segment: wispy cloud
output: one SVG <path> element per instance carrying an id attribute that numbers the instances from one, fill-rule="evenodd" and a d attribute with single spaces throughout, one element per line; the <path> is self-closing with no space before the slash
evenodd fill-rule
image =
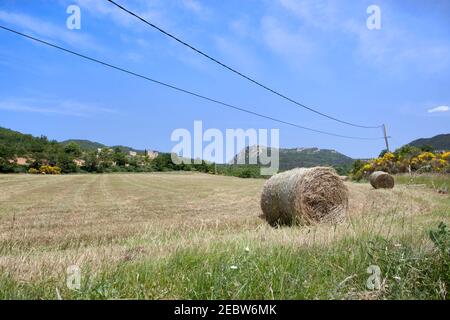
<path id="1" fill-rule="evenodd" d="M 390 26 L 378 31 L 371 31 L 352 20 L 347 20 L 343 28 L 357 39 L 355 51 L 364 62 L 381 67 L 390 73 L 401 72 L 410 69 L 414 69 L 423 73 L 428 74 L 441 73 L 450 66 L 450 43 L 437 42 L 423 38 L 409 32 L 402 27 L 392 22 Z"/>
<path id="2" fill-rule="evenodd" d="M 86 117 L 104 114 L 113 114 L 118 112 L 115 110 L 89 103 L 85 103 L 69 100 L 48 99 L 32 98 L 28 99 L 9 99 L 0 101 L 0 109 L 3 110 L 17 112 L 24 112 L 46 114 L 60 115 L 82 117 Z"/>
<path id="3" fill-rule="evenodd" d="M 196 0 L 182 0 L 181 3 L 181 8 L 189 11 L 196 15 L 196 16 L 202 20 L 211 20 L 215 12 L 205 5 L 205 2 L 203 2 Z"/>
<path id="4" fill-rule="evenodd" d="M 299 19 L 303 25 L 325 30 L 331 28 L 336 25 L 338 17 L 338 11 L 335 1 L 313 0 L 305 0 L 301 1 L 293 0 L 278 0 L 281 6 Z"/>
<path id="5" fill-rule="evenodd" d="M 434 113 L 445 112 L 449 112 L 450 110 L 449 106 L 439 106 L 428 110 L 428 113 Z"/>
<path id="6" fill-rule="evenodd" d="M 80 6 L 83 11 L 85 10 L 95 17 L 106 17 L 116 24 L 134 31 L 141 31 L 147 28 L 143 23 L 134 17 L 118 8 L 112 4 L 106 1 L 92 0 L 76 0 L 76 3 Z M 164 16 L 162 10 L 156 8 L 154 1 L 148 1 L 140 0 L 138 1 L 122 1 L 120 3 L 138 15 L 153 22 L 163 26 L 167 24 L 167 20 Z"/>
<path id="7" fill-rule="evenodd" d="M 262 19 L 262 31 L 264 40 L 266 44 L 272 50 L 291 61 L 301 61 L 301 59 L 311 54 L 313 50 L 313 43 L 298 30 L 291 30 L 280 22 L 279 20 L 271 16 L 267 16 Z"/>
<path id="8" fill-rule="evenodd" d="M 301 1 L 289 0 L 277 0 L 278 7 L 285 11 L 289 16 L 294 17 L 294 21 L 287 19 L 280 19 L 278 15 L 271 17 L 276 21 L 283 21 L 286 25 L 291 26 L 291 32 L 287 27 L 282 28 L 278 25 L 263 23 L 263 37 L 267 38 L 268 25 L 280 40 L 276 41 L 275 37 L 268 43 L 271 47 L 276 46 L 283 50 L 291 48 L 285 47 L 283 39 L 295 41 L 297 37 L 310 48 L 315 48 L 317 52 L 326 50 L 320 39 L 338 39 L 342 38 L 350 41 L 344 42 L 348 50 L 354 52 L 359 59 L 366 64 L 382 68 L 391 74 L 410 70 L 415 70 L 425 74 L 444 73 L 450 66 L 450 41 L 438 41 L 418 32 L 405 22 L 412 21 L 411 18 L 399 17 L 400 13 L 384 1 L 381 6 L 383 23 L 381 30 L 368 30 L 365 22 L 366 12 L 351 4 L 343 6 L 341 1 L 305 0 Z M 362 13 L 355 17 L 356 12 Z"/>
<path id="9" fill-rule="evenodd" d="M 242 38 L 246 38 L 251 36 L 254 35 L 255 29 L 250 23 L 250 18 L 247 16 L 243 16 L 239 18 L 234 20 L 229 23 L 229 27 L 232 32 Z"/>
<path id="10" fill-rule="evenodd" d="M 199 14 L 203 13 L 205 10 L 205 9 L 198 1 L 194 0 L 182 0 L 182 3 L 185 8 Z"/>
<path id="11" fill-rule="evenodd" d="M 54 24 L 38 18 L 21 13 L 12 12 L 0 10 L 0 21 L 5 22 L 13 27 L 20 29 L 19 31 L 31 32 L 32 33 L 44 37 L 49 40 L 57 40 L 62 41 L 73 46 L 90 48 L 98 50 L 100 47 L 92 37 L 79 31 L 73 31 L 69 30 L 65 27 L 65 23 L 58 25 Z"/>
<path id="12" fill-rule="evenodd" d="M 213 39 L 215 40 L 215 45 L 221 53 L 227 62 L 228 62 L 234 66 L 241 68 L 244 72 L 248 72 L 252 74 L 257 74 L 261 66 L 258 56 L 253 53 L 246 45 L 241 42 L 234 41 L 224 36 L 217 36 Z"/>

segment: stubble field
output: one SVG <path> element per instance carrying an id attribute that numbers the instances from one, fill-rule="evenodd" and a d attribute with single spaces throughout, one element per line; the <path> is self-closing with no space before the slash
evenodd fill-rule
<path id="1" fill-rule="evenodd" d="M 439 222 L 450 223 L 450 198 L 423 186 L 398 185 L 392 190 L 374 190 L 367 184 L 346 183 L 350 191 L 350 205 L 348 217 L 344 224 L 277 228 L 270 227 L 259 217 L 262 213 L 259 204 L 263 180 L 228 177 L 194 173 L 153 173 L 149 174 L 103 174 L 50 176 L 28 175 L 0 175 L 0 298 L 65 299 L 109 299 L 122 298 L 155 299 L 394 299 L 403 298 L 448 299 L 450 273 L 448 258 L 429 236 L 429 230 L 436 230 Z M 74 265 L 81 269 L 81 287 L 75 290 L 66 287 L 67 268 Z M 368 290 L 367 284 L 369 265 L 377 265 L 381 269 L 379 290 Z"/>

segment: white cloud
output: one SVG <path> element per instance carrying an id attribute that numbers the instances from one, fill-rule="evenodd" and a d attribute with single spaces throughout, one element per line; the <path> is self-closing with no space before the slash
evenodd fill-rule
<path id="1" fill-rule="evenodd" d="M 330 39 L 339 39 L 343 38 L 345 43 L 351 51 L 355 52 L 357 57 L 366 64 L 378 67 L 389 73 L 399 73 L 413 69 L 425 74 L 444 73 L 450 66 L 450 42 L 439 40 L 422 35 L 412 28 L 409 20 L 405 20 L 397 10 L 393 10 L 387 3 L 383 3 L 382 10 L 382 29 L 376 31 L 368 30 L 365 21 L 367 16 L 365 11 L 357 11 L 361 8 L 350 3 L 343 6 L 342 2 L 317 0 L 277 0 L 278 7 L 294 17 L 294 23 L 290 22 L 292 28 L 297 35 L 301 33 L 303 42 L 313 44 L 316 49 L 324 45 L 319 39 L 324 36 Z M 289 20 L 274 16 L 272 17 L 287 24 Z M 362 12 L 360 17 L 354 17 L 358 12 Z M 282 30 L 278 27 L 278 31 L 283 36 Z M 263 32 L 267 31 L 263 27 Z"/>
<path id="2" fill-rule="evenodd" d="M 446 112 L 450 111 L 450 110 L 449 106 L 439 106 L 428 110 L 428 113 L 445 112 Z"/>
<path id="3" fill-rule="evenodd" d="M 216 36 L 214 38 L 216 46 L 223 56 L 227 62 L 236 67 L 242 69 L 245 73 L 257 74 L 261 67 L 260 62 L 257 55 L 254 54 L 244 43 L 236 41 L 226 37 Z"/>
<path id="4" fill-rule="evenodd" d="M 204 10 L 201 4 L 198 2 L 194 0 L 182 0 L 182 3 L 184 7 L 188 9 L 197 13 L 201 13 Z"/>
<path id="5" fill-rule="evenodd" d="M 240 17 L 242 18 L 231 21 L 229 25 L 231 30 L 236 34 L 239 36 L 244 38 L 250 35 L 251 28 L 249 24 L 249 20 L 248 17 Z"/>
<path id="6" fill-rule="evenodd" d="M 9 99 L 0 101 L 0 110 L 3 110 L 17 112 L 25 112 L 45 114 L 52 114 L 69 116 L 86 117 L 101 114 L 110 114 L 117 113 L 117 111 L 100 106 L 88 103 L 83 103 L 70 100 L 46 99 L 35 98 L 25 99 Z"/>
<path id="7" fill-rule="evenodd" d="M 30 16 L 25 14 L 5 11 L 0 10 L 0 21 L 8 23 L 11 27 L 20 29 L 19 31 L 33 32 L 32 33 L 46 38 L 50 41 L 59 40 L 71 45 L 79 47 L 80 46 L 98 50 L 99 46 L 95 42 L 93 38 L 86 34 L 79 31 L 71 31 L 67 29 L 65 23 L 63 23 L 59 26 L 38 18 Z"/>
<path id="8" fill-rule="evenodd" d="M 209 20 L 211 19 L 213 15 L 213 11 L 208 7 L 204 6 L 204 3 L 201 3 L 201 1 L 193 0 L 182 0 L 181 2 L 182 8 L 189 11 L 193 13 L 199 18 L 203 20 Z"/>
<path id="9" fill-rule="evenodd" d="M 271 16 L 267 16 L 262 18 L 262 30 L 265 43 L 275 52 L 291 60 L 295 57 L 294 61 L 300 62 L 299 61 L 312 53 L 313 49 L 313 44 L 307 37 L 298 30 L 290 30 L 277 19 Z"/>
<path id="10" fill-rule="evenodd" d="M 305 0 L 301 1 L 295 0 L 279 0 L 279 4 L 285 9 L 298 18 L 304 25 L 313 27 L 321 29 L 327 29 L 331 27 L 336 24 L 336 20 L 338 17 L 337 7 L 335 1 L 313 0 Z"/>
<path id="11" fill-rule="evenodd" d="M 388 72 L 393 73 L 410 69 L 415 69 L 423 73 L 428 74 L 440 73 L 450 66 L 450 43 L 439 43 L 419 37 L 400 26 L 392 22 L 389 27 L 383 28 L 379 31 L 373 31 L 369 30 L 364 26 L 352 20 L 347 20 L 342 29 L 355 37 L 357 41 L 355 51 L 361 59 L 367 63 L 381 67 Z"/>
<path id="12" fill-rule="evenodd" d="M 133 16 L 121 10 L 114 5 L 106 1 L 92 0 L 76 0 L 76 3 L 80 6 L 82 11 L 86 10 L 95 17 L 101 16 L 105 16 L 113 22 L 123 27 L 126 27 L 134 31 L 140 31 L 147 30 L 148 26 L 144 24 L 139 20 Z M 155 8 L 154 2 L 140 0 L 142 1 L 122 1 L 120 4 L 143 18 L 162 26 L 166 25 L 168 19 L 165 19 L 162 13 L 162 10 Z"/>

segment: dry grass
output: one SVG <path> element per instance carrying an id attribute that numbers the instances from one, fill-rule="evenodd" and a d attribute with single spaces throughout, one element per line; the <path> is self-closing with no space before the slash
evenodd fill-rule
<path id="1" fill-rule="evenodd" d="M 289 248 L 326 246 L 339 240 L 374 235 L 395 239 L 409 236 L 411 241 L 422 247 L 430 245 L 426 237 L 420 235 L 439 220 L 449 222 L 448 197 L 426 189 L 411 188 L 407 186 L 397 186 L 392 190 L 374 190 L 367 184 L 357 184 L 345 182 L 350 192 L 348 218 L 343 224 L 273 229 L 261 218 L 260 197 L 264 179 L 246 179 L 191 173 L 156 173 L 152 174 L 119 174 L 43 176 L 21 175 L 0 175 L 0 271 L 16 281 L 26 283 L 64 277 L 67 266 L 75 264 L 88 269 L 94 275 L 111 266 L 118 266 L 124 263 L 146 261 L 166 261 L 181 250 L 197 250 L 208 253 L 218 247 L 248 247 L 262 249 L 277 246 L 284 246 Z"/>

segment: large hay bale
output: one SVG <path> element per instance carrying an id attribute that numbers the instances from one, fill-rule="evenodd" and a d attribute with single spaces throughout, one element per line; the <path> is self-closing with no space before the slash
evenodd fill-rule
<path id="1" fill-rule="evenodd" d="M 303 168 L 290 170 L 273 176 L 264 184 L 261 200 L 261 207 L 265 218 L 269 224 L 274 225 L 311 224 L 319 222 L 330 222 L 334 223 L 342 221 L 345 217 L 348 206 L 348 189 L 333 168 L 323 167 L 317 167 L 313 168 Z"/>
<path id="2" fill-rule="evenodd" d="M 394 178 L 389 174 L 385 172 L 381 171 L 375 171 L 370 175 L 369 179 L 371 184 L 375 189 L 384 188 L 389 188 L 389 189 L 394 187 Z"/>

